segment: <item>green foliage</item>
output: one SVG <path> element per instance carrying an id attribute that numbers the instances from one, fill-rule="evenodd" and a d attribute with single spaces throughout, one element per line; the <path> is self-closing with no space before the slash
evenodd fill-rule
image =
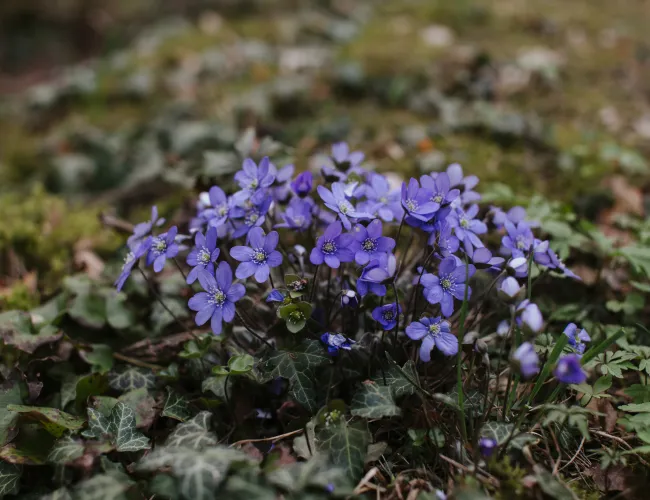
<path id="1" fill-rule="evenodd" d="M 18 493 L 18 485 L 21 475 L 21 468 L 15 465 L 0 461 L 0 497 L 5 495 Z"/>
<path id="2" fill-rule="evenodd" d="M 582 435 L 586 439 L 590 439 L 588 427 L 588 417 L 593 414 L 598 414 L 588 409 L 575 406 L 568 407 L 561 404 L 548 404 L 543 407 L 544 414 L 544 418 L 542 422 L 542 426 L 548 426 L 552 424 L 556 424 L 561 426 L 566 424 L 570 428 L 576 428 Z"/>
<path id="3" fill-rule="evenodd" d="M 593 385 L 586 383 L 575 385 L 570 385 L 573 389 L 583 394 L 583 395 L 580 401 L 583 406 L 586 406 L 593 399 L 611 398 L 611 396 L 605 392 L 612 386 L 612 375 L 604 375 L 597 380 Z"/>
<path id="4" fill-rule="evenodd" d="M 334 465 L 341 467 L 345 470 L 349 478 L 354 481 L 361 477 L 365 460 L 368 445 L 370 441 L 370 434 L 364 423 L 347 423 L 344 418 L 339 418 L 335 421 L 332 421 L 322 427 L 316 434 L 316 441 L 318 450 L 326 452 Z"/>
<path id="5" fill-rule="evenodd" d="M 136 415 L 133 409 L 125 403 L 121 401 L 117 401 L 110 412 L 107 416 L 92 408 L 88 407 L 88 430 L 85 435 L 99 439 L 109 439 L 116 447 L 117 451 L 124 452 L 133 451 L 137 451 L 150 448 L 149 439 L 145 436 L 136 430 Z"/>
<path id="6" fill-rule="evenodd" d="M 372 381 L 366 381 L 362 385 L 355 393 L 351 402 L 351 415 L 366 418 L 376 418 L 400 416 L 402 413 L 401 409 L 396 405 L 391 386 L 384 386 Z"/>
<path id="7" fill-rule="evenodd" d="M 201 450 L 216 445 L 218 441 L 216 436 L 209 429 L 209 425 L 212 413 L 205 411 L 199 413 L 190 420 L 177 426 L 167 439 L 166 446 L 170 448 L 175 447 L 197 450 Z"/>
<path id="8" fill-rule="evenodd" d="M 183 422 L 189 419 L 191 415 L 190 412 L 189 405 L 186 399 L 177 393 L 171 388 L 167 386 L 167 395 L 163 410 L 162 415 Z"/>
<path id="9" fill-rule="evenodd" d="M 84 419 L 79 418 L 55 408 L 37 407 L 11 404 L 7 406 L 7 410 L 17 413 L 27 418 L 37 421 L 46 430 L 55 437 L 60 437 L 67 431 L 77 432 L 83 427 L 85 423 Z"/>

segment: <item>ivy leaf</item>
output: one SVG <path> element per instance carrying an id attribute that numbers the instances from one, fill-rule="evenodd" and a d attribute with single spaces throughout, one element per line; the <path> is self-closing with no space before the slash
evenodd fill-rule
<path id="1" fill-rule="evenodd" d="M 113 356 L 113 350 L 108 345 L 102 344 L 92 344 L 85 348 L 80 348 L 78 352 L 81 358 L 86 362 L 91 365 L 91 371 L 103 374 L 108 372 L 112 369 L 114 361 Z"/>
<path id="2" fill-rule="evenodd" d="M 63 487 L 56 490 L 46 495 L 41 496 L 39 500 L 73 500 L 71 494 L 67 488 Z"/>
<path id="3" fill-rule="evenodd" d="M 501 422 L 491 421 L 485 423 L 481 429 L 480 433 L 481 437 L 490 438 L 496 441 L 499 446 L 505 443 L 512 432 L 513 428 L 513 424 L 508 424 Z"/>
<path id="4" fill-rule="evenodd" d="M 182 447 L 194 450 L 201 450 L 207 447 L 215 446 L 218 441 L 216 436 L 209 431 L 211 415 L 207 410 L 199 413 L 190 420 L 177 426 L 167 439 L 166 443 L 166 447 Z"/>
<path id="5" fill-rule="evenodd" d="M 377 418 L 398 416 L 402 413 L 400 408 L 396 406 L 391 387 L 380 385 L 375 382 L 370 381 L 366 381 L 358 391 L 354 394 L 351 404 L 351 415 L 367 418 Z"/>
<path id="6" fill-rule="evenodd" d="M 334 465 L 344 468 L 349 478 L 354 481 L 358 481 L 362 474 L 370 436 L 366 426 L 361 422 L 354 424 L 348 424 L 343 418 L 322 428 L 317 434 L 317 445 L 320 451 L 326 451 L 329 455 L 330 459 Z"/>
<path id="7" fill-rule="evenodd" d="M 44 462 L 44 457 L 39 452 L 39 450 L 29 449 L 29 445 L 34 443 L 23 444 L 24 447 L 19 448 L 15 443 L 10 443 L 1 448 L 0 449 L 0 460 L 13 464 L 26 465 L 42 465 Z"/>
<path id="8" fill-rule="evenodd" d="M 99 329 L 103 327 L 106 323 L 106 308 L 105 299 L 98 295 L 90 293 L 85 293 L 76 296 L 68 309 L 68 314 L 76 321 L 82 325 L 90 328 Z"/>
<path id="9" fill-rule="evenodd" d="M 6 495 L 18 493 L 19 488 L 19 480 L 21 476 L 22 470 L 19 466 L 0 461 L 0 498 Z"/>
<path id="10" fill-rule="evenodd" d="M 188 401 L 169 387 L 167 387 L 167 398 L 166 398 L 162 415 L 183 422 L 190 418 L 191 415 L 189 409 Z"/>
<path id="11" fill-rule="evenodd" d="M 328 486 L 334 486 L 334 490 L 338 496 L 352 495 L 352 493 L 349 480 L 344 469 L 340 467 L 333 467 L 327 461 L 324 456 L 319 455 L 305 462 L 296 462 L 279 467 L 267 474 L 267 478 L 271 483 L 280 488 L 296 495 L 306 495 L 305 490 L 313 488 L 323 491 L 327 490 Z"/>
<path id="12" fill-rule="evenodd" d="M 22 311 L 9 311 L 0 314 L 0 337 L 6 345 L 10 345 L 21 351 L 31 354 L 40 346 L 58 341 L 64 335 L 57 328 L 51 325 L 46 325 L 38 331 L 34 331 L 30 314 Z"/>
<path id="13" fill-rule="evenodd" d="M 392 389 L 394 396 L 398 399 L 404 396 L 414 394 L 416 390 L 416 388 L 413 382 L 418 380 L 414 361 L 408 360 L 401 369 L 397 366 L 393 364 L 383 373 L 379 373 L 373 380 L 378 383 L 383 384 L 384 380 L 384 373 L 386 384 Z"/>
<path id="14" fill-rule="evenodd" d="M 111 419 L 102 414 L 99 410 L 89 407 L 87 408 L 88 420 L 88 429 L 84 434 L 89 437 L 93 437 L 98 439 L 107 438 L 112 435 Z"/>
<path id="15" fill-rule="evenodd" d="M 47 460 L 50 463 L 64 465 L 82 456 L 85 448 L 82 442 L 69 436 L 66 436 L 55 442 L 48 455 Z"/>
<path id="16" fill-rule="evenodd" d="M 74 500 L 127 500 L 126 492 L 131 488 L 134 483 L 123 473 L 113 471 L 97 475 L 89 479 L 78 484 L 75 488 L 73 494 Z"/>
<path id="17" fill-rule="evenodd" d="M 0 447 L 12 439 L 15 424 L 18 418 L 18 414 L 7 409 L 8 405 L 20 405 L 22 401 L 20 385 L 12 381 L 6 381 L 0 385 Z"/>
<path id="18" fill-rule="evenodd" d="M 261 370 L 275 377 L 282 377 L 288 379 L 290 384 L 290 395 L 299 403 L 313 414 L 318 410 L 316 389 L 313 379 L 313 370 L 318 367 L 329 362 L 329 358 L 325 355 L 322 347 L 317 341 L 307 340 L 294 350 L 278 350 L 268 354 L 261 365 Z"/>
<path id="19" fill-rule="evenodd" d="M 119 400 L 111 412 L 111 428 L 116 446 L 118 451 L 122 452 L 131 451 L 137 451 L 150 448 L 149 439 L 138 431 L 136 429 L 136 421 L 135 412 L 128 405 Z"/>
<path id="20" fill-rule="evenodd" d="M 232 394 L 233 382 L 234 384 L 233 378 L 226 375 L 216 375 L 218 376 L 211 377 L 204 380 L 202 384 L 202 392 L 207 392 L 209 391 L 219 398 L 223 400 L 227 399 L 226 392 L 226 381 L 228 385 L 228 394 Z"/>
<path id="21" fill-rule="evenodd" d="M 106 296 L 106 315 L 108 324 L 115 329 L 124 329 L 133 325 L 135 320 L 133 312 L 126 306 L 127 297 L 125 293 L 116 293 L 113 291 Z"/>
<path id="22" fill-rule="evenodd" d="M 63 410 L 70 402 L 75 401 L 77 410 L 82 409 L 88 397 L 100 395 L 104 393 L 108 388 L 108 384 L 106 376 L 96 373 L 78 376 L 69 374 L 64 378 L 61 388 L 61 406 Z"/>
<path id="23" fill-rule="evenodd" d="M 7 409 L 21 414 L 28 418 L 38 421 L 48 432 L 58 438 L 62 436 L 67 431 L 78 431 L 84 426 L 85 420 L 54 408 L 17 405 L 8 405 Z"/>
<path id="24" fill-rule="evenodd" d="M 109 384 L 111 388 L 119 391 L 126 392 L 142 388 L 151 389 L 155 387 L 155 375 L 150 371 L 133 367 L 128 367 L 119 372 L 109 372 Z"/>
<path id="25" fill-rule="evenodd" d="M 246 354 L 241 355 L 233 356 L 228 360 L 228 367 L 231 372 L 235 374 L 244 374 L 249 372 L 253 369 L 254 363 L 254 359 L 252 355 Z"/>

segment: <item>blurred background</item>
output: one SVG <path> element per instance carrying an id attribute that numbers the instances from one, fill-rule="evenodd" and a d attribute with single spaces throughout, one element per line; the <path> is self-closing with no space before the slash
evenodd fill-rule
<path id="1" fill-rule="evenodd" d="M 2 0 L 0 12 L 0 308 L 29 308 L 58 287 L 65 274 L 80 270 L 98 274 L 124 242 L 100 223 L 101 212 L 132 220 L 144 218 L 155 201 L 167 215 L 186 209 L 190 195 L 216 182 L 225 184 L 245 154 L 253 154 L 264 136 L 266 150 L 295 161 L 299 168 L 314 168 L 331 142 L 344 139 L 364 150 L 377 169 L 409 176 L 441 169 L 451 162 L 460 162 L 468 173 L 479 175 L 488 203 L 533 205 L 538 217 L 551 210 L 582 216 L 613 238 L 624 238 L 618 228 L 621 217 L 646 215 L 650 137 L 650 2 L 641 0 L 491 0 L 142 0 Z"/>

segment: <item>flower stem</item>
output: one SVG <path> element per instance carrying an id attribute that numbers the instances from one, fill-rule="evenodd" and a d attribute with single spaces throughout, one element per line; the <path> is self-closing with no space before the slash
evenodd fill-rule
<path id="1" fill-rule="evenodd" d="M 469 287 L 468 283 L 469 279 L 469 264 L 466 258 L 466 272 L 464 296 L 463 302 L 461 308 L 460 321 L 458 335 L 457 371 L 457 403 L 459 407 L 459 412 L 461 436 L 464 443 L 467 439 L 467 435 L 464 403 L 464 399 L 462 375 L 462 348 L 465 330 L 465 322 L 468 310 L 468 301 Z"/>
<path id="2" fill-rule="evenodd" d="M 395 280 L 393 280 L 392 285 L 393 292 L 395 296 L 396 318 L 396 324 L 394 334 L 394 342 L 397 346 L 398 335 L 400 324 L 400 312 L 399 299 L 395 283 Z"/>
<path id="3" fill-rule="evenodd" d="M 265 339 L 251 329 L 246 323 L 243 318 L 238 311 L 236 311 L 236 315 L 246 330 L 252 335 L 271 349 L 273 349 L 273 345 L 271 344 Z"/>
<path id="4" fill-rule="evenodd" d="M 310 303 L 314 301 L 316 287 L 317 285 L 317 279 L 319 270 L 321 265 L 317 265 L 315 270 L 314 273 L 312 287 L 310 295 Z"/>
<path id="5" fill-rule="evenodd" d="M 176 258 L 175 257 L 171 260 L 173 260 L 175 265 L 183 277 L 186 283 L 187 281 L 187 276 L 180 265 Z"/>

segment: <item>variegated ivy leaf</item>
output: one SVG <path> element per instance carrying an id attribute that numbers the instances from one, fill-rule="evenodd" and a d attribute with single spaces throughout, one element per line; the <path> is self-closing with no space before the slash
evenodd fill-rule
<path id="1" fill-rule="evenodd" d="M 367 449 L 370 438 L 370 434 L 365 424 L 360 422 L 353 424 L 349 424 L 342 418 L 337 421 L 330 423 L 322 428 L 317 434 L 316 438 L 317 444 L 317 448 L 328 453 L 331 461 L 334 465 L 344 468 L 349 478 L 357 482 L 362 476 Z"/>
<path id="2" fill-rule="evenodd" d="M 89 407 L 87 408 L 88 422 L 88 429 L 82 434 L 88 437 L 93 437 L 97 439 L 107 438 L 112 435 L 111 421 L 110 417 L 106 417 L 99 411 L 93 408 Z"/>
<path id="3" fill-rule="evenodd" d="M 134 483 L 129 479 L 127 475 L 119 472 L 107 472 L 109 473 L 100 474 L 78 484 L 75 488 L 73 494 L 74 500 L 127 500 L 126 493 Z"/>
<path id="4" fill-rule="evenodd" d="M 183 422 L 190 418 L 191 415 L 189 410 L 189 406 L 187 400 L 174 391 L 169 387 L 167 387 L 167 394 L 162 415 L 163 416 L 169 417 Z"/>
<path id="5" fill-rule="evenodd" d="M 352 494 L 349 480 L 344 469 L 340 467 L 333 467 L 327 460 L 325 456 L 319 455 L 305 462 L 295 462 L 281 467 L 277 467 L 268 473 L 267 477 L 270 482 L 283 490 L 287 490 L 295 494 L 299 495 L 310 487 L 324 490 L 333 485 L 338 497 L 346 494 L 345 489 L 349 490 L 347 494 Z"/>
<path id="6" fill-rule="evenodd" d="M 150 448 L 149 439 L 140 432 L 136 430 L 136 418 L 135 413 L 128 405 L 119 400 L 111 412 L 111 428 L 113 435 L 113 439 L 116 445 L 118 451 L 124 452 L 129 451 L 137 451 Z"/>
<path id="7" fill-rule="evenodd" d="M 416 388 L 413 382 L 417 380 L 417 375 L 415 369 L 415 364 L 412 360 L 408 360 L 401 369 L 397 366 L 392 364 L 383 372 L 378 373 L 373 379 L 377 383 L 384 384 L 384 375 L 386 384 L 392 389 L 394 396 L 398 399 L 403 396 L 410 395 L 415 393 Z"/>
<path id="8" fill-rule="evenodd" d="M 109 384 L 111 388 L 123 392 L 131 391 L 137 389 L 143 388 L 150 389 L 155 386 L 155 375 L 150 371 L 133 367 L 129 367 L 119 372 L 109 372 Z"/>
<path id="9" fill-rule="evenodd" d="M 0 461 L 0 498 L 6 495 L 17 493 L 19 488 L 19 480 L 21 476 L 22 470 L 20 466 L 15 465 Z"/>
<path id="10" fill-rule="evenodd" d="M 47 460 L 49 463 L 58 464 L 67 464 L 82 456 L 84 452 L 84 446 L 82 442 L 73 438 L 70 436 L 65 436 L 55 442 L 48 455 Z"/>
<path id="11" fill-rule="evenodd" d="M 68 489 L 64 487 L 56 490 L 44 496 L 41 496 L 39 500 L 73 500 L 71 495 Z"/>
<path id="12" fill-rule="evenodd" d="M 514 425 L 502 422 L 491 421 L 485 423 L 480 432 L 481 437 L 490 438 L 496 441 L 498 445 L 505 443 L 508 439 L 513 429 Z"/>
<path id="13" fill-rule="evenodd" d="M 351 406 L 351 415 L 367 418 L 377 418 L 398 416 L 402 413 L 400 408 L 396 406 L 391 387 L 382 385 L 372 381 L 365 381 L 355 393 L 352 399 Z"/>
<path id="14" fill-rule="evenodd" d="M 177 426 L 167 439 L 166 444 L 167 447 L 184 447 L 189 449 L 200 450 L 207 447 L 217 445 L 217 437 L 209 431 L 211 415 L 209 411 L 202 411 L 190 420 Z"/>

